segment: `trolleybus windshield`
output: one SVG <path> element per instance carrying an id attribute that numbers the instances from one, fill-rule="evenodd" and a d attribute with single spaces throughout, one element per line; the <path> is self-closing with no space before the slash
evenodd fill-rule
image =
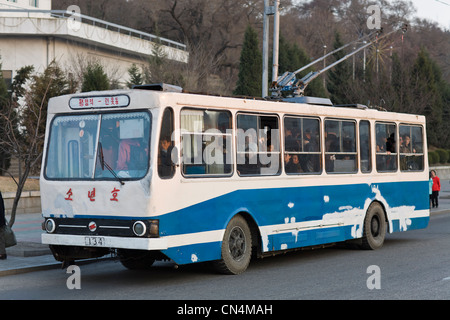
<path id="1" fill-rule="evenodd" d="M 50 138 L 45 169 L 45 175 L 47 179 L 67 179 L 84 180 L 97 179 L 101 180 L 128 179 L 137 179 L 142 178 L 146 175 L 149 165 L 149 147 L 151 122 L 149 112 L 128 112 L 126 113 L 115 113 L 68 115 L 56 116 L 51 123 L 50 132 Z"/>

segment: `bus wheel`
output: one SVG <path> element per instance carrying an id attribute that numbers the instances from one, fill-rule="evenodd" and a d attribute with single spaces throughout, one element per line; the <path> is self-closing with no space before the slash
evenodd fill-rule
<path id="1" fill-rule="evenodd" d="M 148 269 L 152 266 L 155 261 L 155 259 L 152 254 L 146 251 L 140 250 L 122 249 L 118 249 L 117 255 L 122 265 L 128 269 L 133 270 L 143 270 Z"/>
<path id="2" fill-rule="evenodd" d="M 218 272 L 226 274 L 234 274 L 234 275 L 242 273 L 246 270 L 250 262 L 252 250 L 252 241 L 250 229 L 247 223 L 243 217 L 238 215 L 231 219 L 226 229 L 222 243 L 221 251 L 222 259 L 214 262 L 215 267 Z"/>
<path id="3" fill-rule="evenodd" d="M 375 250 L 381 248 L 384 242 L 385 237 L 386 233 L 386 221 L 384 211 L 382 207 L 378 202 L 374 202 L 368 208 L 364 222 L 364 232 L 362 240 L 362 248 L 368 250 Z"/>

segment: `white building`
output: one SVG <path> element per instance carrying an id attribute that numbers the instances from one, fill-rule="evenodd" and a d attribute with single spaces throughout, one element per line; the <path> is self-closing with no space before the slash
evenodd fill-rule
<path id="1" fill-rule="evenodd" d="M 72 6 L 67 9 L 71 11 L 51 11 L 51 0 L 0 0 L 0 52 L 3 77 L 10 82 L 17 70 L 26 65 L 33 65 L 36 72 L 41 72 L 54 60 L 64 69 L 71 73 L 79 73 L 81 66 L 90 61 L 99 61 L 110 78 L 117 81 L 123 87 L 128 79 L 128 69 L 134 63 L 138 65 L 144 65 L 152 54 L 156 40 L 160 41 L 162 50 L 169 59 L 186 63 L 189 56 L 183 44 L 129 28 L 79 14 L 79 8 Z"/>

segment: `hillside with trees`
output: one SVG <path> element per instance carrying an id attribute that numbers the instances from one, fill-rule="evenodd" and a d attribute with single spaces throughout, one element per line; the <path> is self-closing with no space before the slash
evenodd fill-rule
<path id="1" fill-rule="evenodd" d="M 19 160 L 19 178 L 16 182 L 18 187 L 14 203 L 16 207 L 27 177 L 34 170 L 38 172 L 42 154 L 48 100 L 52 97 L 75 92 L 112 89 L 144 83 L 165 82 L 181 86 L 187 91 L 224 95 L 257 96 L 261 94 L 263 7 L 263 0 L 167 0 L 163 1 L 147 0 L 53 0 L 53 10 L 65 10 L 71 5 L 79 5 L 82 14 L 122 25 L 184 43 L 189 51 L 189 61 L 186 65 L 166 59 L 158 43 L 152 50 L 152 57 L 142 66 L 132 65 L 129 70 L 129 82 L 120 84 L 105 72 L 100 59 L 91 61 L 78 60 L 74 70 L 67 70 L 53 61 L 44 72 L 36 72 L 31 65 L 15 71 L 11 92 L 7 91 L 0 72 L 0 175 L 7 172 L 12 157 Z M 381 24 L 384 33 L 400 29 L 403 24 L 409 25 L 406 34 L 400 31 L 378 41 L 371 47 L 340 64 L 311 82 L 306 91 L 307 95 L 330 98 L 335 104 L 359 103 L 383 108 L 389 111 L 426 115 L 430 164 L 447 163 L 450 158 L 450 30 L 446 30 L 434 23 L 417 18 L 412 1 L 405 0 L 281 0 L 279 72 L 294 71 L 342 45 L 363 37 L 372 32 L 367 26 L 369 5 L 378 5 L 381 9 Z M 350 47 L 326 59 L 329 65 L 354 49 Z M 315 68 L 323 67 L 320 62 Z M 304 76 L 310 69 L 299 75 Z"/>
<path id="2" fill-rule="evenodd" d="M 429 21 L 417 18 L 412 1 L 402 0 L 313 0 L 307 1 L 281 0 L 280 73 L 288 70 L 293 71 L 339 46 L 364 36 L 371 32 L 367 26 L 368 6 L 376 3 L 381 9 L 381 22 L 384 33 L 399 28 L 405 23 L 409 25 L 407 33 L 399 32 L 378 42 L 366 52 L 366 64 L 364 69 L 362 52 L 329 71 L 311 84 L 306 93 L 331 98 L 334 103 L 359 103 L 379 106 L 391 111 L 423 114 L 427 116 L 429 144 L 438 147 L 450 148 L 450 32 Z M 53 0 L 53 9 L 66 9 L 71 3 L 80 6 L 81 13 L 182 42 L 188 46 L 190 57 L 189 65 L 174 67 L 169 64 L 163 69 L 168 70 L 159 76 L 152 69 L 161 68 L 161 60 L 158 65 L 149 61 L 149 70 L 141 78 L 147 80 L 176 82 L 187 90 L 227 95 L 255 95 L 255 88 L 261 88 L 260 77 L 254 76 L 244 84 L 239 73 L 250 65 L 249 57 L 242 57 L 241 52 L 245 49 L 245 54 L 260 60 L 262 41 L 262 23 L 263 1 L 259 0 L 233 1 L 229 0 L 169 0 L 165 1 L 131 0 L 102 0 L 91 2 L 80 0 Z M 245 34 L 251 28 L 255 41 L 250 48 L 243 48 Z M 249 92 L 241 91 L 243 86 L 249 88 Z"/>
<path id="3" fill-rule="evenodd" d="M 403 0 L 342 0 L 313 0 L 307 1 L 281 0 L 279 72 L 293 71 L 328 52 L 373 31 L 367 27 L 367 7 L 375 3 L 381 7 L 381 24 L 385 33 L 399 29 L 405 23 L 409 25 L 407 33 L 398 32 L 379 41 L 365 52 L 366 64 L 361 52 L 320 76 L 309 85 L 306 94 L 329 98 L 335 103 L 360 103 L 384 108 L 390 111 L 422 114 L 427 117 L 428 142 L 431 147 L 450 149 L 450 32 L 429 21 L 418 19 L 411 1 Z M 83 0 L 53 0 L 53 9 L 65 9 L 72 4 L 80 5 L 81 13 L 185 43 L 188 47 L 190 58 L 187 64 L 175 63 L 166 59 L 157 45 L 153 50 L 153 56 L 144 67 L 132 66 L 129 71 L 130 79 L 126 85 L 130 87 L 135 83 L 166 82 L 182 86 L 186 91 L 228 95 L 260 95 L 261 81 L 261 61 L 263 0 L 234 1 L 230 0 L 169 0 L 165 1 L 131 0 L 100 0 L 91 2 Z M 17 70 L 16 88 L 10 98 L 0 86 L 0 98 L 17 104 L 17 99 L 26 95 L 23 84 L 28 81 L 33 86 L 39 86 L 39 92 L 45 92 L 45 80 L 53 72 L 58 71 L 55 77 L 65 85 L 46 93 L 45 102 L 51 96 L 67 92 L 98 90 L 118 87 L 118 83 L 109 79 L 96 61 L 90 64 L 80 60 L 79 70 L 75 73 L 64 70 L 64 66 L 55 66 L 41 74 L 24 70 Z M 333 62 L 353 49 L 348 48 L 327 59 L 327 63 Z M 8 165 L 8 157 L 3 157 L 1 168 Z M 29 97 L 37 103 L 38 97 L 33 97 Z M 41 77 L 44 82 L 39 84 Z"/>

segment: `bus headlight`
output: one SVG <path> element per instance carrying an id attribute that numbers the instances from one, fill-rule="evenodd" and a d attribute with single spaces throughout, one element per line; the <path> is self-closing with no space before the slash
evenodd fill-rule
<path id="1" fill-rule="evenodd" d="M 146 233 L 147 229 L 146 225 L 141 221 L 136 221 L 133 225 L 133 231 L 136 236 L 142 236 Z"/>
<path id="2" fill-rule="evenodd" d="M 56 224 L 54 220 L 52 219 L 48 219 L 45 221 L 44 228 L 45 226 L 45 231 L 48 233 L 52 233 L 54 232 L 56 228 Z"/>

